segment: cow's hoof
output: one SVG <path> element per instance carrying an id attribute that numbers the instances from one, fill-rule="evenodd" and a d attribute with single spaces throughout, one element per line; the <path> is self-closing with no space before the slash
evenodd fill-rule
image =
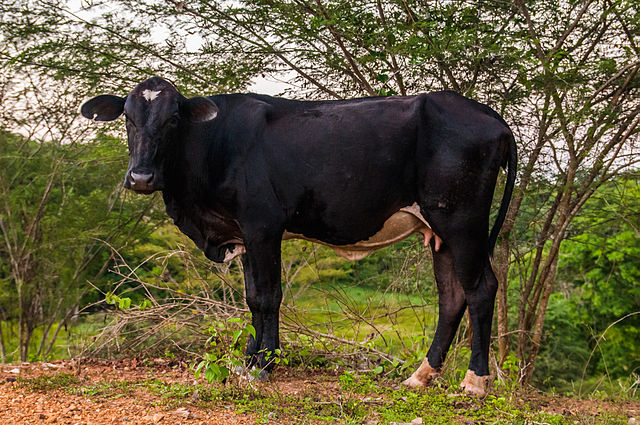
<path id="1" fill-rule="evenodd" d="M 465 377 L 460 386 L 463 391 L 468 394 L 483 397 L 486 395 L 489 377 L 489 376 L 477 376 L 473 370 L 467 370 Z"/>
<path id="2" fill-rule="evenodd" d="M 429 385 L 440 373 L 439 370 L 431 367 L 427 359 L 425 358 L 419 368 L 407 379 L 402 384 L 412 388 Z"/>
<path id="3" fill-rule="evenodd" d="M 232 370 L 234 374 L 241 376 L 247 374 L 248 369 L 244 366 L 237 366 L 232 369 Z"/>
<path id="4" fill-rule="evenodd" d="M 260 369 L 256 367 L 255 367 L 248 371 L 249 382 L 258 381 L 265 381 L 269 379 L 270 373 L 264 369 Z"/>
<path id="5" fill-rule="evenodd" d="M 233 370 L 234 373 L 239 376 L 241 380 L 245 380 L 249 382 L 260 381 L 264 381 L 269 379 L 270 373 L 264 369 L 260 369 L 256 367 L 248 368 L 244 366 L 236 366 Z"/>

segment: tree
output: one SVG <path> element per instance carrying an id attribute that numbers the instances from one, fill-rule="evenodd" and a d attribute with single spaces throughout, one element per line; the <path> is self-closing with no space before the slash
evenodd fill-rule
<path id="1" fill-rule="evenodd" d="M 146 225 L 141 222 L 142 217 L 149 214 L 154 202 L 149 200 L 124 199 L 121 195 L 119 167 L 113 167 L 114 163 L 122 165 L 126 158 L 123 145 L 112 139 L 101 139 L 92 143 L 62 145 L 51 142 L 39 142 L 3 132 L 0 135 L 0 192 L 2 196 L 0 207 L 0 257 L 4 266 L 0 270 L 0 284 L 3 289 L 3 296 L 0 300 L 0 324 L 8 325 L 7 331 L 11 331 L 13 322 L 17 324 L 19 359 L 24 362 L 30 358 L 30 348 L 36 348 L 35 357 L 47 357 L 52 350 L 59 332 L 82 307 L 82 299 L 94 289 L 87 281 L 97 284 L 111 262 L 110 246 L 122 247 L 147 234 L 154 225 Z M 41 331 L 41 341 L 33 343 L 32 338 L 37 328 Z"/>
<path id="2" fill-rule="evenodd" d="M 0 283 L 4 291 L 0 307 L 0 335 L 12 335 L 17 325 L 18 357 L 21 361 L 50 354 L 60 330 L 77 314 L 83 298 L 91 289 L 86 280 L 96 280 L 105 273 L 110 262 L 110 244 L 117 248 L 132 242 L 158 223 L 147 225 L 141 218 L 155 206 L 153 200 L 123 199 L 120 171 L 126 164 L 126 147 L 121 141 L 93 131 L 78 118 L 77 109 L 88 88 L 98 82 L 105 84 L 91 49 L 81 43 L 90 36 L 71 24 L 56 2 L 37 3 L 4 2 L 0 22 L 0 62 L 1 68 L 0 143 Z M 85 56 L 62 54 L 69 48 L 79 52 L 83 47 L 87 48 Z M 7 357 L 5 339 L 0 337 L 3 359 Z M 37 331 L 41 341 L 31 341 Z M 83 75 L 78 73 L 78 66 L 84 67 Z M 124 54 L 116 58 L 123 60 Z"/>
<path id="3" fill-rule="evenodd" d="M 537 2 L 534 8 L 519 1 L 517 7 L 524 19 L 523 26 L 529 34 L 523 41 L 532 53 L 523 60 L 527 80 L 522 83 L 531 85 L 531 109 L 537 123 L 534 127 L 535 141 L 520 175 L 520 190 L 511 206 L 504 232 L 509 232 L 518 218 L 527 220 L 537 231 L 537 239 L 531 247 L 517 247 L 520 253 L 533 252 L 532 256 L 515 255 L 520 281 L 520 298 L 518 302 L 517 326 L 518 334 L 516 350 L 526 381 L 530 381 L 542 338 L 546 308 L 554 286 L 560 249 L 570 224 L 585 203 L 600 186 L 624 170 L 636 166 L 639 160 L 633 141 L 638 138 L 640 105 L 637 94 L 640 85 L 637 41 L 640 29 L 632 17 L 637 13 L 632 3 L 620 2 L 616 4 L 589 2 L 581 4 L 561 4 L 551 10 Z M 532 217 L 523 217 L 520 208 L 528 187 L 537 178 L 546 178 L 552 187 L 549 198 Z M 507 324 L 504 285 L 499 295 L 499 327 L 503 336 Z M 505 270 L 506 243 L 498 257 Z M 503 339 L 500 355 L 503 360 L 507 349 Z M 555 24 L 563 19 L 565 24 L 561 30 Z"/>
<path id="4" fill-rule="evenodd" d="M 640 337 L 640 288 L 637 283 L 640 278 L 640 181 L 632 176 L 623 176 L 601 187 L 585 206 L 584 210 L 569 229 L 569 236 L 559 262 L 559 281 L 572 290 L 567 298 L 573 303 L 578 322 L 584 327 L 585 341 L 589 342 L 589 349 L 597 352 L 589 365 L 591 370 L 606 373 L 615 378 L 627 375 L 640 369 Z M 605 338 L 597 340 L 606 331 Z"/>

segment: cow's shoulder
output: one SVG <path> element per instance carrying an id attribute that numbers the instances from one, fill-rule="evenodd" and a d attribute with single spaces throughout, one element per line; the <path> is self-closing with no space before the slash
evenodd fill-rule
<path id="1" fill-rule="evenodd" d="M 274 98 L 269 96 L 248 94 L 225 94 L 208 97 L 219 107 L 219 113 L 217 122 L 213 124 L 215 127 L 224 129 L 224 135 L 227 137 L 247 137 L 261 130 L 271 118 L 275 110 L 279 108 L 278 98 Z"/>

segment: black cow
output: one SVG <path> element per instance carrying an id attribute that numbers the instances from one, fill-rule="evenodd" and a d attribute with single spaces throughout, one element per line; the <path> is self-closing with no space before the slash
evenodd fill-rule
<path id="1" fill-rule="evenodd" d="M 335 101 L 298 101 L 253 94 L 237 94 L 184 98 L 170 82 L 154 77 L 139 84 L 126 98 L 103 94 L 86 102 L 81 109 L 82 116 L 99 121 L 110 121 L 125 113 L 130 159 L 123 186 L 143 194 L 161 190 L 167 211 L 181 231 L 193 240 L 209 259 L 220 263 L 242 254 L 247 300 L 256 334 L 246 347 L 250 365 L 271 370 L 265 354 L 279 347 L 279 309 L 281 301 L 281 239 L 299 237 L 330 245 L 346 258 L 360 258 L 372 250 L 419 231 L 432 250 L 439 297 L 439 320 L 433 343 L 421 367 L 404 383 L 411 386 L 426 385 L 439 371 L 467 305 L 473 329 L 471 361 L 462 386 L 469 393 L 484 394 L 489 373 L 488 362 L 493 307 L 498 283 L 489 260 L 507 210 L 515 180 L 516 148 L 512 133 L 502 118 L 489 107 L 449 91 L 411 96 L 394 96 Z M 508 165 L 507 181 L 497 219 L 489 235 L 490 208 L 499 169 Z"/>

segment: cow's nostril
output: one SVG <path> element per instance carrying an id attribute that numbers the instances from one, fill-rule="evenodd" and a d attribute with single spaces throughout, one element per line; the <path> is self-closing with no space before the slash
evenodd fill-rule
<path id="1" fill-rule="evenodd" d="M 134 185 L 143 185 L 141 184 L 147 185 L 151 183 L 154 177 L 154 173 L 146 174 L 138 174 L 134 172 L 130 172 L 131 178 L 131 184 Z"/>

